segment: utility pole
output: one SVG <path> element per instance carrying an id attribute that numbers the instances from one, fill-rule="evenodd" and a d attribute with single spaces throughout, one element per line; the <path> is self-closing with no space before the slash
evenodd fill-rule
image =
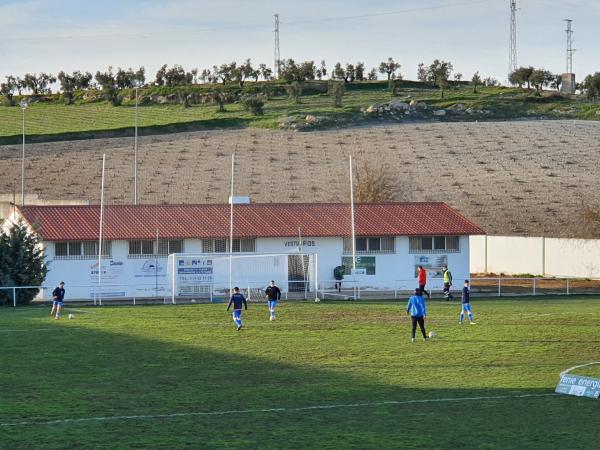
<path id="1" fill-rule="evenodd" d="M 573 40 L 572 37 L 573 33 L 572 26 L 572 19 L 563 19 L 566 23 L 567 27 L 566 31 L 567 37 L 566 63 L 566 73 L 573 73 L 573 64 L 572 66 L 573 58 L 573 52 L 576 51 L 572 48 L 572 44 Z"/>
<path id="2" fill-rule="evenodd" d="M 274 14 L 274 35 L 275 33 L 274 42 L 274 66 L 273 71 L 275 79 L 278 79 L 280 72 L 280 51 L 279 28 L 279 14 Z"/>
<path id="3" fill-rule="evenodd" d="M 510 22 L 510 33 L 509 56 L 509 80 L 511 75 L 517 68 L 517 35 L 516 14 L 517 8 L 516 4 L 516 0 L 510 0 L 511 17 Z"/>

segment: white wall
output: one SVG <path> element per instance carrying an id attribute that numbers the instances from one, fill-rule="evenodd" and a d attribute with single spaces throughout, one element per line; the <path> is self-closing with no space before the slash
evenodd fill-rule
<path id="1" fill-rule="evenodd" d="M 600 278 L 600 240 L 546 238 L 540 237 L 487 236 L 487 253 L 486 251 L 486 236 L 470 236 L 470 273 L 503 273 L 508 275 L 523 274 L 554 276 L 558 277 L 563 276 L 593 278 Z"/>
<path id="2" fill-rule="evenodd" d="M 153 296 L 157 291 L 160 296 L 170 296 L 170 286 L 168 279 L 168 258 L 158 258 L 158 271 L 153 270 L 156 263 L 156 258 L 128 258 L 128 241 L 113 241 L 111 258 L 103 260 L 102 288 L 102 297 L 108 298 Z M 356 276 L 363 288 L 392 289 L 396 288 L 411 289 L 416 288 L 415 266 L 421 257 L 432 258 L 447 257 L 448 265 L 454 276 L 456 287 L 469 273 L 469 238 L 463 235 L 460 239 L 460 253 L 451 253 L 416 255 L 409 252 L 409 237 L 396 237 L 395 254 L 377 254 L 364 256 L 376 257 L 376 274 Z M 64 280 L 66 284 L 66 298 L 92 298 L 96 291 L 98 275 L 98 259 L 54 260 L 54 244 L 47 243 L 47 257 L 51 264 L 45 285 L 52 287 Z M 333 269 L 342 263 L 343 251 L 343 238 L 318 238 L 304 237 L 303 253 L 318 253 L 318 276 L 321 283 L 325 281 L 329 287 L 333 287 Z M 256 252 L 261 253 L 288 253 L 293 254 L 298 252 L 296 236 L 288 238 L 260 238 L 256 240 Z M 195 239 L 184 240 L 184 251 L 191 254 L 200 253 L 202 249 L 201 240 Z M 441 289 L 442 280 L 429 274 L 428 288 Z M 287 290 L 282 281 L 276 280 L 282 289 Z M 49 298 L 51 291 L 47 291 L 44 298 Z M 267 276 L 265 280 L 265 286 L 271 277 Z M 351 279 L 355 277 L 347 275 L 345 279 Z"/>

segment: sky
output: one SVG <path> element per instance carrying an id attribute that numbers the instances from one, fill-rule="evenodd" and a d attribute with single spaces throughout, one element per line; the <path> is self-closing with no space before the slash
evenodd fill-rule
<path id="1" fill-rule="evenodd" d="M 280 46 L 282 59 L 325 61 L 330 68 L 337 62 L 364 62 L 368 69 L 391 56 L 400 63 L 403 79 L 415 79 L 418 63 L 442 59 L 452 62 L 456 71 L 468 80 L 476 70 L 484 77 L 491 76 L 503 82 L 507 79 L 510 8 L 510 0 L 336 0 L 194 0 L 104 0 L 97 2 L 83 2 L 79 0 L 0 0 L 0 81 L 7 75 L 21 76 L 25 73 L 72 71 L 77 70 L 95 72 L 109 67 L 146 67 L 147 78 L 153 79 L 155 71 L 163 64 L 179 64 L 188 70 L 210 68 L 214 65 L 249 58 L 255 63 L 273 64 L 273 14 L 278 13 L 280 18 Z M 565 18 L 573 19 L 575 53 L 573 65 L 578 80 L 600 69 L 600 0 L 518 0 L 517 20 L 518 64 L 545 68 L 558 74 L 566 70 L 566 49 Z"/>

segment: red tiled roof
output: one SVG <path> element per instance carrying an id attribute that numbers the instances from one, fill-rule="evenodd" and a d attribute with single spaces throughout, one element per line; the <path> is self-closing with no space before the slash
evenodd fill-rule
<path id="1" fill-rule="evenodd" d="M 223 238 L 229 236 L 230 205 L 226 204 L 198 205 L 109 205 L 104 208 L 104 240 L 155 239 L 157 230 L 161 239 L 206 238 Z M 299 228 L 304 237 L 324 237 L 347 236 L 351 235 L 351 213 L 349 204 L 302 204 L 298 203 L 278 204 L 259 204 L 234 205 L 234 238 L 266 237 L 297 237 Z M 355 232 L 357 236 L 416 236 L 485 234 L 483 230 L 444 203 L 416 203 L 403 203 L 356 204 L 355 209 Z M 66 206 L 26 206 L 19 208 L 26 221 L 35 226 L 42 239 L 47 241 L 80 240 L 98 240 L 100 209 L 99 205 L 70 205 Z"/>

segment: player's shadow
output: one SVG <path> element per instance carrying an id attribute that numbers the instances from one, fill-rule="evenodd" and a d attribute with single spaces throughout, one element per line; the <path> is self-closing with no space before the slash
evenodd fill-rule
<path id="1" fill-rule="evenodd" d="M 471 388 L 488 384 L 486 379 L 447 380 L 443 374 L 438 384 L 430 366 L 419 366 L 419 358 L 427 358 L 426 346 L 436 344 L 419 342 L 401 351 L 381 352 L 386 361 L 379 362 L 355 352 L 327 357 L 319 343 L 298 345 L 305 365 L 277 359 L 277 345 L 289 345 L 289 339 L 300 340 L 307 335 L 271 335 L 272 341 L 259 337 L 256 329 L 235 333 L 229 323 L 225 334 L 222 324 L 201 324 L 197 326 L 215 326 L 211 344 L 200 341 L 190 320 L 180 325 L 191 329 L 189 334 L 177 332 L 177 342 L 167 340 L 177 318 L 163 314 L 157 320 L 150 309 L 134 326 L 146 328 L 154 338 L 125 334 L 121 328 L 111 330 L 109 320 L 90 327 L 67 321 L 56 324 L 33 319 L 20 324 L 30 326 L 31 332 L 19 337 L 19 351 L 3 352 L 3 379 L 0 424 L 27 421 L 29 425 L 0 427 L 3 436 L 0 448 L 364 448 L 593 448 L 596 443 L 593 433 L 597 403 L 588 399 L 566 399 L 562 397 L 518 397 L 552 393 L 551 389 Z M 264 357 L 251 356 L 242 351 L 246 345 Z M 363 365 L 358 376 L 343 369 Z M 252 341 L 261 338 L 265 347 L 259 352 Z M 380 345 L 395 348 L 394 338 Z M 515 371 L 515 378 L 526 376 Z M 442 370 L 444 361 L 436 361 Z M 62 419 L 86 419 L 66 422 Z M 564 421 L 569 416 L 577 420 Z"/>

